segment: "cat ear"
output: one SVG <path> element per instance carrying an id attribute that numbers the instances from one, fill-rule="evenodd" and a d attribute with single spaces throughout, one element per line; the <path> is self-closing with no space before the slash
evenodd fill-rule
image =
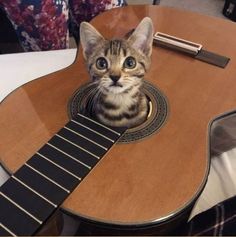
<path id="1" fill-rule="evenodd" d="M 93 51 L 94 47 L 96 47 L 98 43 L 104 40 L 103 36 L 90 24 L 86 22 L 82 22 L 80 25 L 80 40 L 83 50 L 83 54 L 85 58 L 86 59 Z"/>
<path id="2" fill-rule="evenodd" d="M 129 38 L 128 41 L 131 43 L 132 47 L 144 53 L 145 55 L 150 56 L 151 56 L 152 51 L 153 35 L 153 26 L 152 21 L 149 17 L 145 17 L 139 24 L 136 28 L 135 30 Z"/>

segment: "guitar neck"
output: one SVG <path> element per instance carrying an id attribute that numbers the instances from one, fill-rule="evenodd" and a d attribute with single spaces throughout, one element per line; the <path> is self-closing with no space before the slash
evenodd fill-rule
<path id="1" fill-rule="evenodd" d="M 23 235 L 27 236 L 35 234 L 43 224 L 62 203 L 96 165 L 99 161 L 124 133 L 127 128 L 117 128 L 104 126 L 86 115 L 79 114 L 70 121 L 54 136 L 14 174 L 0 188 L 0 204 L 1 208 L 0 217 L 0 236 L 5 236 L 10 235 L 14 236 Z"/>

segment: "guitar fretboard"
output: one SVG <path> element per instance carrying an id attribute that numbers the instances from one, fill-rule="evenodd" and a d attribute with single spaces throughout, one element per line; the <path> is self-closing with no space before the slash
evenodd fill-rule
<path id="1" fill-rule="evenodd" d="M 0 236 L 5 236 L 10 235 L 15 236 L 24 235 L 26 236 L 35 234 L 41 226 L 63 202 L 68 196 L 80 183 L 118 139 L 125 132 L 126 128 L 117 128 L 104 126 L 86 115 L 78 114 L 78 116 L 70 121 L 54 136 L 14 174 L 0 188 Z"/>

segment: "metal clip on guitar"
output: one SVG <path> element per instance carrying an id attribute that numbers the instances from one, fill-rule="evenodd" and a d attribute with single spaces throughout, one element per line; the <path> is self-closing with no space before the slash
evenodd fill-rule
<path id="1" fill-rule="evenodd" d="M 166 34 L 158 32 L 154 34 L 154 44 L 155 44 L 162 47 L 173 49 L 177 51 L 185 53 L 188 55 L 197 59 L 216 66 L 223 68 L 225 68 L 228 63 L 230 59 L 227 57 L 210 52 L 201 48 L 204 47 L 200 44 L 189 41 L 182 39 Z"/>

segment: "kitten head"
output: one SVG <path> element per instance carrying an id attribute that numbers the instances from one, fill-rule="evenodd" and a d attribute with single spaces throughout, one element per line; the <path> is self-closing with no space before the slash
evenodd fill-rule
<path id="1" fill-rule="evenodd" d="M 140 23 L 132 34 L 127 40 L 121 39 L 106 40 L 93 26 L 85 22 L 81 23 L 80 30 L 80 38 L 84 57 L 87 63 L 89 73 L 93 81 L 98 84 L 99 90 L 105 94 L 111 93 L 116 94 L 120 94 L 131 89 L 139 89 L 142 83 L 143 77 L 150 64 L 150 58 L 152 50 L 153 34 L 153 26 L 150 18 L 146 17 Z"/>

